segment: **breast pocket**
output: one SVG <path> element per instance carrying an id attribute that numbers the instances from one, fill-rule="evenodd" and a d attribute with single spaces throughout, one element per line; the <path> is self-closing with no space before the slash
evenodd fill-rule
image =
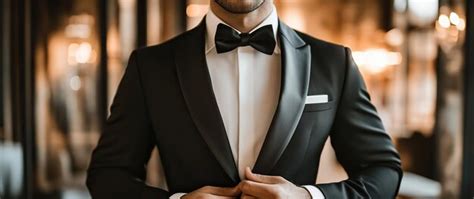
<path id="1" fill-rule="evenodd" d="M 305 103 L 304 112 L 312 112 L 328 110 L 333 108 L 334 100 L 324 103 L 306 104 Z"/>

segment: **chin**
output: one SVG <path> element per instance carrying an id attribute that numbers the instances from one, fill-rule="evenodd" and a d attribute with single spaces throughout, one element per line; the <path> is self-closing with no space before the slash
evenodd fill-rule
<path id="1" fill-rule="evenodd" d="M 266 0 L 214 0 L 218 5 L 227 11 L 233 13 L 238 13 L 240 14 L 245 13 L 249 13 L 259 8 Z"/>

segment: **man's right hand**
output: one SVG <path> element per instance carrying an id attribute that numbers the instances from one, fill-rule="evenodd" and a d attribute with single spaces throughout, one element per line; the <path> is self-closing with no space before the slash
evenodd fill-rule
<path id="1" fill-rule="evenodd" d="M 227 187 L 223 187 L 205 186 L 185 195 L 180 198 L 185 199 L 234 199 L 240 197 L 241 192 L 239 188 L 237 186 L 228 188 Z"/>

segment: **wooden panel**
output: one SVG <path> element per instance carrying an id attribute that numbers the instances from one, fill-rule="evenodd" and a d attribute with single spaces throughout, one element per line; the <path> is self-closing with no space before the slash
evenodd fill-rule
<path id="1" fill-rule="evenodd" d="M 10 140 L 14 142 L 20 142 L 22 146 L 23 156 L 23 176 L 21 176 L 23 180 L 22 198 L 31 199 L 34 191 L 34 176 L 33 172 L 34 160 L 34 101 L 34 83 L 31 35 L 32 29 L 31 4 L 32 0 L 5 0 L 3 7 L 5 14 L 3 19 L 5 23 L 3 35 L 3 48 L 10 50 L 3 52 L 3 69 L 6 74 L 4 77 L 5 82 L 4 99 L 8 102 L 7 106 L 8 110 L 5 115 L 9 128 L 5 130 L 11 134 Z"/>

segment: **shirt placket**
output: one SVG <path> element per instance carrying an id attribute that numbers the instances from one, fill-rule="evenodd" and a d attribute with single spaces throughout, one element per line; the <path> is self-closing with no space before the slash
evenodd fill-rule
<path id="1" fill-rule="evenodd" d="M 253 136 L 254 123 L 253 112 L 254 108 L 253 97 L 253 84 L 254 82 L 252 70 L 252 53 L 249 47 L 241 47 L 237 49 L 238 53 L 239 81 L 239 109 L 238 150 L 238 167 L 240 176 L 243 180 L 245 167 L 252 166 L 253 162 L 252 157 L 250 157 L 253 153 L 253 144 L 254 140 L 252 136 Z"/>

